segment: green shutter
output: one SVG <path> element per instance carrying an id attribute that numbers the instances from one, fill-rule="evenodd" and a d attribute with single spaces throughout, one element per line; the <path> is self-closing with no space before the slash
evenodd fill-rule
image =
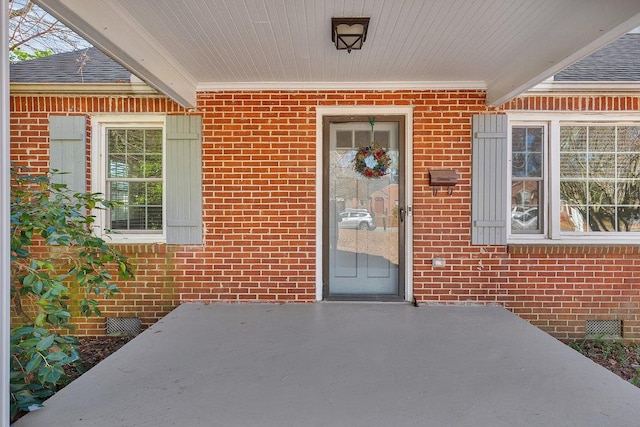
<path id="1" fill-rule="evenodd" d="M 166 124 L 167 137 L 166 162 L 166 189 L 167 201 L 166 205 L 167 225 L 167 244 L 201 244 L 203 240 L 202 211 L 201 116 L 168 116 Z"/>
<path id="2" fill-rule="evenodd" d="M 50 148 L 49 152 L 50 158 L 50 169 L 65 172 L 65 174 L 55 175 L 52 181 L 56 183 L 66 184 L 68 189 L 74 192 L 86 192 L 86 120 L 85 116 L 50 116 L 49 122 L 50 144 Z"/>
<path id="3" fill-rule="evenodd" d="M 507 186 L 508 120 L 506 115 L 502 114 L 495 115 L 474 115 L 472 129 L 472 244 L 485 245 L 505 245 L 507 238 L 507 199 L 509 192 Z"/>

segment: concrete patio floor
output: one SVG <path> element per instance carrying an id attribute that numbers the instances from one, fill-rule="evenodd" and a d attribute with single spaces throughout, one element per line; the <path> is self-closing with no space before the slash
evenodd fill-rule
<path id="1" fill-rule="evenodd" d="M 24 417 L 13 426 L 110 426 L 435 426 L 536 426 L 617 426 L 640 426 L 640 390 L 504 309 L 496 306 L 427 306 L 415 308 L 407 304 L 320 303 L 277 305 L 215 305 L 184 304 L 49 400 L 45 408 Z"/>

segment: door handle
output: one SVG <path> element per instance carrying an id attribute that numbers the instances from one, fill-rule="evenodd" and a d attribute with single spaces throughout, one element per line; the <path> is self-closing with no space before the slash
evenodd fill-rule
<path id="1" fill-rule="evenodd" d="M 399 218 L 400 222 L 404 223 L 405 213 L 405 209 L 403 208 L 399 208 Z"/>

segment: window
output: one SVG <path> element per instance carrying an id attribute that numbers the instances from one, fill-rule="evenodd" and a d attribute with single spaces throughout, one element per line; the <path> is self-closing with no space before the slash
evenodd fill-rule
<path id="1" fill-rule="evenodd" d="M 613 236 L 618 241 L 640 239 L 640 122 L 626 121 L 622 118 L 612 116 L 594 116 L 558 115 L 528 114 L 523 116 L 510 115 L 510 175 L 511 203 L 509 207 L 510 241 L 529 241 L 533 239 L 548 239 L 566 241 L 604 241 Z"/>
<path id="2" fill-rule="evenodd" d="M 115 116 L 102 119 L 94 119 L 93 148 L 97 166 L 94 171 L 93 185 L 96 191 L 104 194 L 107 200 L 117 202 L 116 206 L 98 213 L 98 224 L 103 234 L 107 234 L 111 240 L 144 242 L 149 241 L 165 241 L 166 213 L 165 194 L 165 126 L 164 117 L 147 117 Z"/>
<path id="3" fill-rule="evenodd" d="M 624 233 L 640 231 L 640 125 L 608 125 L 560 124 L 560 194 L 561 200 L 560 223 L 562 232 L 619 232 Z"/>
<path id="4" fill-rule="evenodd" d="M 544 126 L 514 126 L 512 130 L 512 153 L 511 160 L 512 164 L 511 195 L 511 233 L 542 233 L 542 218 L 539 214 L 542 210 L 541 202 L 543 199 L 545 182 L 544 177 L 544 142 L 545 130 Z"/>
<path id="5" fill-rule="evenodd" d="M 110 230 L 126 233 L 131 232 L 146 233 L 162 233 L 163 225 L 163 133 L 162 128 L 116 128 L 106 128 L 107 189 L 106 196 L 108 200 L 117 202 L 120 204 L 110 209 L 106 226 Z"/>

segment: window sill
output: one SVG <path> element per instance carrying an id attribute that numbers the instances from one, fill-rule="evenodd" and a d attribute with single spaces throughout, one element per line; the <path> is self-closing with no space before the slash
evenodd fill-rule
<path id="1" fill-rule="evenodd" d="M 163 233 L 162 235 L 156 234 L 149 234 L 145 235 L 137 234 L 132 234 L 128 235 L 122 234 L 103 234 L 102 237 L 107 243 L 118 244 L 155 244 L 159 243 L 162 244 L 166 243 L 166 237 Z"/>
<path id="2" fill-rule="evenodd" d="M 640 255 L 640 242 L 629 244 L 624 244 L 616 243 L 615 245 L 599 243 L 579 243 L 558 241 L 553 243 L 546 241 L 544 242 L 512 243 L 507 243 L 507 253 L 514 255 L 524 254 L 529 255 Z"/>

